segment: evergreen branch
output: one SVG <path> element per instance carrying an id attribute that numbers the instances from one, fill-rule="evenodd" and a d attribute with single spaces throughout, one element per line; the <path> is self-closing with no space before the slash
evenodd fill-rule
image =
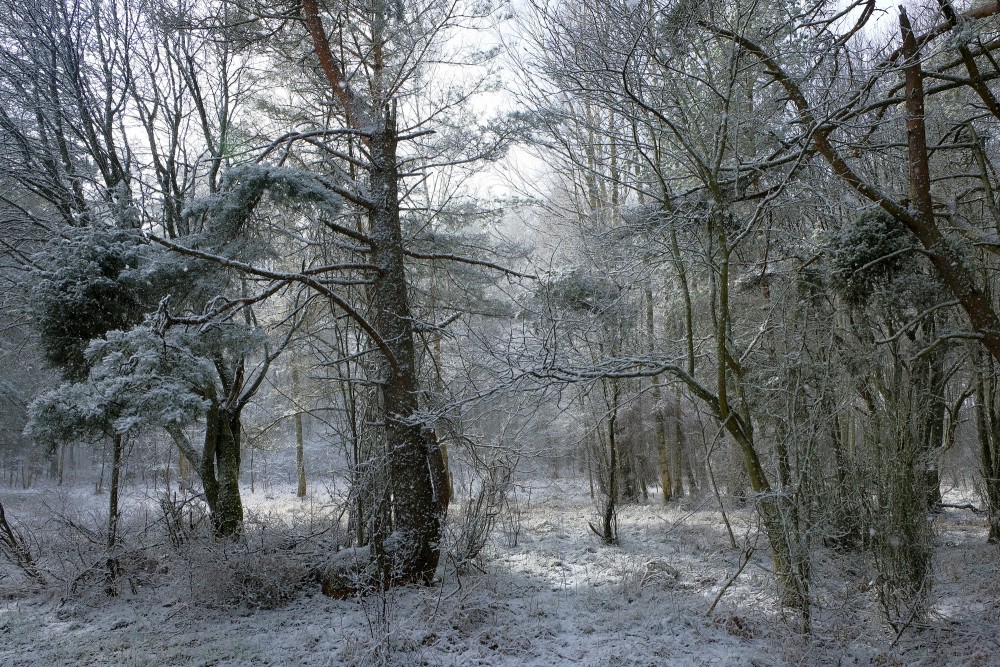
<path id="1" fill-rule="evenodd" d="M 293 273 L 277 272 L 259 268 L 246 263 L 187 247 L 151 234 L 147 235 L 152 241 L 180 254 L 210 261 L 220 265 L 246 273 L 278 281 L 294 282 L 308 286 L 327 297 L 357 323 L 376 345 L 386 358 L 395 373 L 401 372 L 401 368 L 391 349 L 384 339 L 367 319 L 345 300 L 312 276 L 302 273 Z"/>
<path id="2" fill-rule="evenodd" d="M 417 259 L 449 261 L 488 268 L 510 276 L 536 280 L 540 279 L 537 275 L 520 273 L 516 271 L 488 261 L 474 259 L 457 255 L 437 253 L 423 253 L 407 249 L 403 249 L 406 255 Z"/>

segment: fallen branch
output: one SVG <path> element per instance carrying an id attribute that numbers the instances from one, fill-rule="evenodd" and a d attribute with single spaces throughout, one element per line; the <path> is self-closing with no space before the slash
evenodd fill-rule
<path id="1" fill-rule="evenodd" d="M 941 503 L 936 503 L 934 507 L 945 509 L 962 509 L 969 510 L 976 514 L 985 514 L 985 510 L 982 509 L 975 506 L 970 503 L 961 504 Z"/>

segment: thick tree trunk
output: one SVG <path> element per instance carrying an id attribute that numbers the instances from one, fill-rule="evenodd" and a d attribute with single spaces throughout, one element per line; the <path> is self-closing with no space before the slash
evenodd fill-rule
<path id="1" fill-rule="evenodd" d="M 348 126 L 362 133 L 368 160 L 369 191 L 366 204 L 371 243 L 370 261 L 376 268 L 368 293 L 369 303 L 368 320 L 380 351 L 376 366 L 380 377 L 374 378 L 381 388 L 385 464 L 388 468 L 388 489 L 380 489 L 376 502 L 389 495 L 392 511 L 387 520 L 373 520 L 372 552 L 382 574 L 384 586 L 411 581 L 430 582 L 439 563 L 443 513 L 435 503 L 434 480 L 446 475 L 440 448 L 428 448 L 416 417 L 418 409 L 418 387 L 412 319 L 408 298 L 398 190 L 397 130 L 395 104 L 385 100 L 381 77 L 385 67 L 384 50 L 387 42 L 380 33 L 388 20 L 382 5 L 375 6 L 370 25 L 372 32 L 371 70 L 376 74 L 369 82 L 369 97 L 359 97 L 348 79 L 344 63 L 336 56 L 323 25 L 318 0 L 302 0 L 302 16 L 321 70 Z"/>
<path id="2" fill-rule="evenodd" d="M 446 476 L 440 450 L 428 451 L 420 424 L 415 419 L 418 408 L 413 328 L 408 296 L 399 213 L 395 108 L 383 109 L 384 126 L 371 139 L 371 196 L 375 203 L 369 214 L 369 232 L 375 243 L 371 261 L 380 273 L 369 291 L 372 324 L 394 357 L 381 360 L 382 398 L 393 513 L 392 533 L 384 538 L 384 562 L 380 564 L 386 584 L 410 581 L 430 582 L 438 566 L 443 515 L 436 504 L 433 480 Z"/>
<path id="3" fill-rule="evenodd" d="M 224 410 L 219 431 L 220 437 L 216 448 L 218 469 L 219 492 L 215 523 L 217 532 L 220 536 L 227 537 L 237 536 L 242 532 L 243 509 L 239 485 L 241 462 L 241 419 L 239 414 Z"/>
<path id="4" fill-rule="evenodd" d="M 240 439 L 241 421 L 240 415 L 213 404 L 209 410 L 206 423 L 205 442 L 199 474 L 201 479 L 216 536 L 226 538 L 239 536 L 242 530 L 243 510 L 239 486 L 239 477 L 241 461 L 241 443 Z"/>

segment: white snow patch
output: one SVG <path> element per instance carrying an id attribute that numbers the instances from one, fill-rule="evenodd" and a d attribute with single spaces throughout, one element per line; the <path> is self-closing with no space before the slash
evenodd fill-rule
<path id="1" fill-rule="evenodd" d="M 654 497 L 647 504 L 623 507 L 619 516 L 620 546 L 602 546 L 587 525 L 596 515 L 583 486 L 564 481 L 536 486 L 525 500 L 518 531 L 502 526 L 477 564 L 461 574 L 446 564 L 436 587 L 398 589 L 357 599 L 327 599 L 312 584 L 275 610 L 205 603 L 204 581 L 181 549 L 148 541 L 143 552 L 168 569 L 151 571 L 134 593 L 126 589 L 119 598 L 54 591 L 26 596 L 15 572 L 0 563 L 0 585 L 8 598 L 0 607 L 0 664 L 12 667 L 90 665 L 178 666 L 297 665 L 305 667 L 391 665 L 549 667 L 563 665 L 638 667 L 712 665 L 1000 665 L 1000 564 L 995 547 L 986 545 L 984 520 L 968 511 L 947 509 L 938 518 L 933 614 L 926 623 L 908 630 L 898 642 L 879 620 L 863 557 L 818 549 L 813 566 L 813 636 L 801 637 L 793 620 L 776 605 L 764 543 L 709 617 L 706 612 L 740 562 L 741 549 L 733 549 L 711 500 L 662 507 Z M 0 492 L 9 514 L 28 522 L 50 548 L 57 548 L 43 526 L 50 508 L 99 518 L 106 496 L 95 496 L 91 487 Z M 269 525 L 302 525 L 307 509 L 290 488 L 272 487 L 267 494 L 246 492 L 247 510 Z M 737 538 L 745 535 L 754 517 L 738 507 L 729 513 Z M 144 511 L 134 497 L 128 503 L 133 521 Z"/>

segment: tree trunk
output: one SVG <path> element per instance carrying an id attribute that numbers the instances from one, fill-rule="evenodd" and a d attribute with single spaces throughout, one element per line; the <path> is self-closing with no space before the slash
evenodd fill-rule
<path id="1" fill-rule="evenodd" d="M 216 449 L 218 469 L 218 502 L 215 523 L 217 533 L 223 537 L 236 537 L 242 532 L 243 512 L 239 483 L 241 460 L 241 419 L 239 413 L 223 410 L 219 433 L 219 438 Z"/>
<path id="2" fill-rule="evenodd" d="M 116 432 L 113 437 L 112 467 L 109 491 L 109 512 L 107 546 L 107 555 L 106 592 L 110 597 L 118 594 L 118 580 L 120 576 L 120 564 L 117 556 L 118 536 L 120 476 L 123 458 L 123 437 Z"/>
<path id="3" fill-rule="evenodd" d="M 617 379 L 610 379 L 611 385 L 612 403 L 608 421 L 608 449 L 609 457 L 607 469 L 608 479 L 608 484 L 602 518 L 602 538 L 605 544 L 611 545 L 618 542 L 616 508 L 618 500 L 618 461 L 619 455 L 616 436 L 616 428 L 619 392 Z"/>
<path id="4" fill-rule="evenodd" d="M 947 407 L 944 397 L 945 384 L 942 369 L 935 367 L 932 372 L 931 397 L 927 407 L 929 414 L 927 418 L 925 446 L 925 450 L 919 464 L 923 467 L 927 507 L 932 508 L 940 505 L 943 501 L 940 478 L 940 460 L 945 437 L 945 418 Z"/>
<path id="5" fill-rule="evenodd" d="M 398 138 L 395 103 L 387 100 L 382 85 L 386 40 L 381 33 L 390 20 L 384 5 L 375 5 L 371 14 L 371 77 L 367 100 L 358 96 L 349 81 L 345 64 L 335 55 L 323 25 L 318 0 L 302 0 L 301 11 L 318 62 L 349 128 L 360 131 L 367 155 L 368 201 L 362 205 L 366 209 L 371 242 L 370 263 L 377 267 L 368 291 L 369 309 L 367 323 L 371 325 L 373 341 L 380 350 L 375 363 L 384 417 L 383 443 L 388 471 L 388 489 L 379 489 L 375 501 L 388 496 L 392 511 L 387 520 L 373 521 L 372 552 L 382 574 L 383 585 L 413 581 L 431 582 L 439 562 L 443 515 L 435 504 L 434 480 L 446 474 L 440 448 L 428 451 L 417 418 L 419 388 L 415 363 L 413 321 L 409 305 L 400 218 L 397 147 Z"/>
<path id="6" fill-rule="evenodd" d="M 671 450 L 672 468 L 674 473 L 672 477 L 673 484 L 672 497 L 677 498 L 682 498 L 684 494 L 682 475 L 683 465 L 683 456 L 684 438 L 680 406 L 681 398 L 679 389 L 675 395 L 673 420 L 674 432 L 674 436 L 671 442 Z"/>
<path id="7" fill-rule="evenodd" d="M 415 419 L 418 408 L 413 328 L 408 296 L 399 213 L 395 107 L 391 105 L 382 109 L 383 127 L 371 138 L 371 196 L 375 203 L 369 213 L 370 234 L 375 243 L 371 261 L 379 269 L 379 276 L 369 290 L 372 324 L 392 355 L 393 359 L 382 358 L 380 363 L 386 450 L 388 458 L 392 504 L 393 532 L 382 540 L 385 548 L 384 562 L 380 563 L 385 585 L 412 581 L 431 582 L 438 564 L 443 517 L 436 508 L 433 479 L 446 475 L 440 451 L 428 452 L 419 424 Z"/>
<path id="8" fill-rule="evenodd" d="M 238 536 L 242 532 L 243 510 L 239 487 L 240 457 L 240 437 L 241 421 L 240 416 L 213 403 L 208 412 L 200 475 L 216 536 L 226 538 Z"/>
<path id="9" fill-rule="evenodd" d="M 850 415 L 843 417 L 837 416 L 833 400 L 828 397 L 825 401 L 825 410 L 831 415 L 829 423 L 829 435 L 833 451 L 836 476 L 836 487 L 832 490 L 834 499 L 832 510 L 832 520 L 837 529 L 833 539 L 834 544 L 846 549 L 852 549 L 862 544 L 862 525 L 860 520 L 861 514 L 857 498 L 858 490 L 849 474 L 848 465 L 852 424 Z"/>
<path id="10" fill-rule="evenodd" d="M 307 482 L 304 464 L 304 444 L 302 411 L 299 404 L 301 392 L 299 369 L 293 362 L 291 373 L 293 402 L 295 411 L 294 417 L 296 444 L 297 498 L 305 498 L 307 491 Z"/>
<path id="11" fill-rule="evenodd" d="M 739 367 L 734 362 L 727 347 L 730 323 L 729 281 L 730 251 L 724 229 L 720 224 L 718 231 L 720 259 L 717 291 L 718 307 L 715 325 L 717 395 L 712 403 L 713 412 L 739 446 L 743 454 L 751 487 L 755 494 L 757 507 L 768 540 L 782 605 L 800 610 L 805 627 L 809 624 L 808 564 L 805 555 L 800 553 L 797 527 L 791 519 L 791 498 L 782 490 L 775 491 L 768 480 L 755 446 L 753 422 L 748 414 L 734 409 L 730 401 L 730 377 L 734 380 L 734 394 L 739 397 Z"/>
<path id="12" fill-rule="evenodd" d="M 673 498 L 673 490 L 667 441 L 665 418 L 663 412 L 661 393 L 659 385 L 654 383 L 652 397 L 654 404 L 654 417 L 657 455 L 661 490 L 662 490 L 662 500 L 665 505 Z"/>
<path id="13" fill-rule="evenodd" d="M 663 504 L 669 502 L 672 497 L 672 487 L 667 445 L 666 428 L 662 402 L 662 392 L 659 381 L 659 376 L 655 376 L 650 379 L 658 465 Z M 650 355 L 655 354 L 656 348 L 653 294 L 651 281 L 647 280 L 644 292 L 646 315 L 646 326 L 647 344 Z"/>
<path id="14" fill-rule="evenodd" d="M 189 489 L 191 484 L 191 462 L 178 447 L 179 458 L 178 459 L 178 472 L 177 476 L 178 488 L 183 491 Z"/>
<path id="15" fill-rule="evenodd" d="M 757 507 L 768 540 L 782 605 L 801 610 L 807 624 L 809 609 L 807 564 L 797 548 L 796 529 L 789 519 L 792 515 L 789 498 L 786 494 L 774 491 L 767 480 L 752 441 L 748 439 L 744 430 L 738 426 L 742 421 L 734 417 L 729 420 L 738 425 L 728 429 L 743 451 L 751 486 L 757 497 Z"/>
<path id="16" fill-rule="evenodd" d="M 992 544 L 1000 543 L 1000 415 L 997 410 L 997 383 L 994 377 L 992 360 L 988 360 L 985 370 L 977 376 L 975 410 L 977 433 L 979 441 L 980 468 L 989 524 L 988 542 Z"/>

